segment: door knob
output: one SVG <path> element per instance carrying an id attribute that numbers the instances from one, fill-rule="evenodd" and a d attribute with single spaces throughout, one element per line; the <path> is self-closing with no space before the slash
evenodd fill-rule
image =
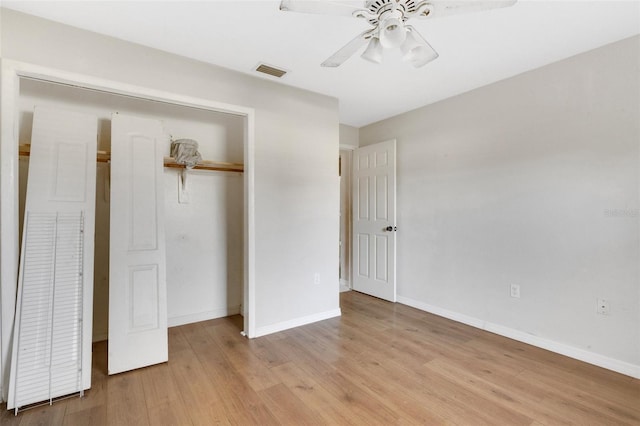
<path id="1" fill-rule="evenodd" d="M 397 231 L 397 226 L 388 226 L 385 228 L 385 232 L 386 231 L 390 232 Z"/>

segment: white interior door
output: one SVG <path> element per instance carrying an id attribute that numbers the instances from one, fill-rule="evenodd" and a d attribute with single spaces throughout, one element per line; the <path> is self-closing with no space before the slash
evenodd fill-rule
<path id="1" fill-rule="evenodd" d="M 8 408 L 19 407 L 88 389 L 91 385 L 91 353 L 92 331 L 95 194 L 97 134 L 97 116 L 46 107 L 36 107 L 34 111 L 29 173 L 27 185 L 24 226 L 18 285 L 18 292 L 8 399 Z"/>
<path id="2" fill-rule="evenodd" d="M 353 289 L 377 297 L 394 302 L 396 301 L 395 265 L 396 239 L 396 173 L 395 169 L 396 149 L 396 141 L 392 140 L 355 149 L 353 159 Z"/>
<path id="3" fill-rule="evenodd" d="M 124 115 L 116 113 L 112 115 L 110 240 L 109 287 L 109 332 L 108 373 L 113 374 L 168 361 L 167 313 L 164 220 L 163 153 L 169 142 L 161 121 Z"/>

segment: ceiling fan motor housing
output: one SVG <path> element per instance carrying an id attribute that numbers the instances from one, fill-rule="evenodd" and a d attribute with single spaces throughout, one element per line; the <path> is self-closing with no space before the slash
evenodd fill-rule
<path id="1" fill-rule="evenodd" d="M 394 10 L 394 3 L 395 5 L 395 10 L 401 13 L 400 19 L 405 22 L 410 18 L 407 16 L 418 12 L 420 6 L 421 6 L 425 3 L 424 1 L 408 0 L 370 0 L 366 2 L 365 7 L 372 15 L 367 20 L 372 26 L 377 26 L 381 20 L 386 18 L 385 14 Z M 429 12 L 427 8 L 422 14 L 422 16 L 426 16 Z"/>

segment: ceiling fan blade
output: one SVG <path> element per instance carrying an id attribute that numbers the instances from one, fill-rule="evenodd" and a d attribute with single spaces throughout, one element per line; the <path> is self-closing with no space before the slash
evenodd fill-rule
<path id="1" fill-rule="evenodd" d="M 362 33 L 356 37 L 335 53 L 321 64 L 322 67 L 338 67 L 357 52 L 358 50 L 368 42 L 371 37 L 369 36 L 373 33 L 374 29 L 370 29 Z"/>
<path id="2" fill-rule="evenodd" d="M 282 0 L 280 4 L 280 10 L 312 14 L 317 14 L 343 16 L 353 17 L 355 12 L 361 11 L 368 12 L 364 7 L 364 1 L 361 7 L 357 7 L 347 4 L 329 1 L 315 0 Z"/>
<path id="3" fill-rule="evenodd" d="M 513 6 L 518 0 L 428 0 L 429 8 L 432 11 L 426 15 L 423 14 L 418 17 L 429 17 L 429 18 L 450 16 L 452 15 L 479 12 L 488 10 Z"/>

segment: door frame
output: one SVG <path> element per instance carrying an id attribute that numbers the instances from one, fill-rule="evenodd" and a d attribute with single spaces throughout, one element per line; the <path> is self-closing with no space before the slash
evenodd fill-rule
<path id="1" fill-rule="evenodd" d="M 340 292 L 349 291 L 352 289 L 352 247 L 353 241 L 352 224 L 352 215 L 353 193 L 352 189 L 353 167 L 353 152 L 359 147 L 351 145 L 341 144 L 339 146 L 339 155 L 344 151 L 349 152 L 350 165 L 349 163 L 346 168 L 348 175 L 344 174 L 346 164 L 342 163 L 341 177 L 347 177 L 346 190 L 346 207 L 347 213 L 346 218 L 340 218 L 341 222 L 344 220 L 346 221 L 346 238 L 348 241 L 347 251 L 343 250 L 345 258 L 345 266 L 348 272 L 346 278 L 347 279 L 340 279 Z M 340 208 L 342 208 L 342 195 L 341 193 Z"/>
<path id="2" fill-rule="evenodd" d="M 131 97 L 244 117 L 244 278 L 243 301 L 244 327 L 243 334 L 250 338 L 255 337 L 255 191 L 254 172 L 255 112 L 253 108 L 218 102 L 140 86 L 114 81 L 13 60 L 0 59 L 0 91 L 2 95 L 0 105 L 0 401 L 6 401 L 8 386 L 9 351 L 13 329 L 18 272 L 19 246 L 18 179 L 19 113 L 20 78 L 32 79 Z"/>

